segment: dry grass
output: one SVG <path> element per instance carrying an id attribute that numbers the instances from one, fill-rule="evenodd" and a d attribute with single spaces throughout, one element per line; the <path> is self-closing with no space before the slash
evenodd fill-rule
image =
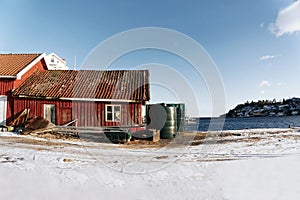
<path id="1" fill-rule="evenodd" d="M 149 140 L 139 140 L 135 139 L 127 143 L 118 145 L 118 147 L 125 148 L 133 148 L 131 149 L 147 148 L 180 147 L 186 145 L 190 145 L 195 146 L 195 145 L 218 144 L 223 144 L 235 142 L 249 142 L 254 143 L 264 139 L 261 135 L 268 134 L 263 132 L 255 133 L 248 132 L 245 134 L 250 134 L 252 137 L 246 137 L 240 133 L 230 132 L 215 132 L 211 133 L 205 132 L 180 132 L 175 138 L 171 139 L 162 139 L 157 142 L 153 142 Z M 71 136 L 55 133 L 47 132 L 45 133 L 33 133 L 28 135 L 33 136 L 33 137 L 1 137 L 2 140 L 8 140 L 12 143 L 21 143 L 35 145 L 39 145 L 39 150 L 44 150 L 43 146 L 78 146 L 78 144 L 73 144 L 60 142 L 54 140 L 62 140 L 80 142 L 84 141 L 83 139 L 77 138 Z M 267 132 L 272 134 L 272 137 L 280 138 L 284 139 L 286 138 L 300 140 L 300 135 L 276 135 L 279 133 L 284 133 L 289 131 L 277 131 L 275 132 Z M 43 139 L 35 139 L 34 137 L 41 138 Z"/>
<path id="2" fill-rule="evenodd" d="M 8 142 L 11 142 L 12 144 L 16 143 L 27 144 L 33 145 L 46 146 L 79 146 L 75 144 L 64 143 L 58 142 L 60 141 L 43 140 L 36 139 L 32 137 L 33 138 L 27 137 L 1 137 L 1 140 L 4 140 Z"/>

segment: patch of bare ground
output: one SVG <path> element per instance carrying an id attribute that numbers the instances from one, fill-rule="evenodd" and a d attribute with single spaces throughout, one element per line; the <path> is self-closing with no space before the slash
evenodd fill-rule
<path id="1" fill-rule="evenodd" d="M 190 145 L 190 141 L 197 140 L 202 140 L 206 138 L 207 137 L 207 133 L 203 132 L 194 133 L 190 132 L 180 132 L 175 138 L 169 139 L 161 139 L 157 142 L 153 142 L 150 140 L 138 140 L 136 139 L 122 145 L 119 147 L 128 148 L 159 148 L 168 147 L 172 148 L 185 146 L 186 145 Z"/>
<path id="2" fill-rule="evenodd" d="M 275 136 L 279 138 L 290 139 L 300 140 L 300 135 L 277 135 L 279 136 Z"/>
<path id="3" fill-rule="evenodd" d="M 170 156 L 157 156 L 154 158 L 159 159 L 165 159 L 169 157 Z"/>
<path id="4" fill-rule="evenodd" d="M 224 144 L 234 142 L 251 142 L 251 143 L 260 141 L 263 138 L 257 137 L 252 137 L 250 138 L 239 138 L 227 139 L 219 138 L 215 138 L 211 140 L 198 140 L 190 141 L 190 145 L 193 146 L 199 145 L 212 144 Z"/>
<path id="5" fill-rule="evenodd" d="M 73 146 L 77 146 L 76 144 L 62 143 L 58 141 L 44 140 L 34 139 L 36 138 L 30 137 L 15 137 L 11 136 L 13 137 L 1 137 L 1 140 L 5 140 L 6 141 L 11 142 L 11 144 L 17 143 L 28 144 L 34 145 L 47 146 L 67 146 L 65 145 Z"/>
<path id="6" fill-rule="evenodd" d="M 216 162 L 222 161 L 226 161 L 239 160 L 236 158 L 217 158 L 213 159 L 208 159 L 198 160 L 196 161 L 203 162 L 213 162 L 218 161 Z"/>
<path id="7" fill-rule="evenodd" d="M 161 139 L 157 142 L 153 142 L 149 140 L 133 140 L 123 144 L 120 144 L 119 147 L 126 148 L 131 148 L 135 149 L 140 148 L 162 148 L 167 146 L 171 148 L 180 147 L 186 145 L 191 145 L 212 144 L 221 143 L 236 142 L 240 142 L 246 139 L 237 139 L 239 138 L 231 139 L 225 139 L 226 136 L 232 135 L 232 133 L 228 133 L 220 135 L 215 135 L 217 134 L 212 135 L 208 133 L 203 132 L 199 132 L 195 133 L 183 132 L 185 133 L 179 133 L 175 138 L 171 139 Z M 32 137 L 2 137 L 3 139 L 8 140 L 14 143 L 19 143 L 35 145 L 44 146 L 79 146 L 75 144 L 64 143 L 54 140 L 63 140 L 79 142 L 85 141 L 84 140 L 70 136 L 53 133 L 35 133 L 33 134 L 27 134 Z M 252 137 L 251 139 L 247 139 L 247 141 L 257 141 L 260 139 Z M 41 138 L 46 140 L 41 140 L 37 138 Z"/>
<path id="8" fill-rule="evenodd" d="M 193 145 L 191 146 L 210 144 L 224 144 L 234 142 L 257 142 L 263 139 L 260 135 L 271 133 L 267 131 L 265 132 L 247 132 L 247 134 L 243 134 L 234 132 L 229 132 L 182 132 L 178 134 L 175 138 L 171 139 L 162 139 L 158 142 L 155 143 L 151 141 L 145 140 L 134 140 L 121 147 L 130 148 L 159 148 L 167 146 L 170 147 L 178 147 L 186 145 Z M 289 130 L 278 131 L 280 130 L 270 132 L 273 134 L 284 133 L 291 131 Z M 248 137 L 247 135 L 252 135 Z M 300 134 L 299 137 L 300 140 Z"/>
<path id="9" fill-rule="evenodd" d="M 122 145 L 120 145 L 120 147 L 125 148 L 131 148 L 135 149 L 142 148 L 161 148 L 165 146 L 169 145 L 172 140 L 170 139 L 162 139 L 157 142 L 155 142 L 148 140 L 136 140 L 130 141 Z"/>
<path id="10" fill-rule="evenodd" d="M 24 160 L 24 158 L 23 157 L 19 157 L 13 158 L 9 156 L 5 155 L 0 155 L 0 163 L 15 163 L 15 162 Z"/>
<path id="11" fill-rule="evenodd" d="M 76 137 L 73 135 L 62 134 L 54 132 L 34 132 L 36 133 L 31 133 L 25 134 L 23 135 L 28 135 L 40 138 L 49 139 L 59 139 L 66 140 L 79 141 L 81 140 L 77 137 Z"/>
<path id="12" fill-rule="evenodd" d="M 179 144 L 191 145 L 193 146 L 197 145 L 214 144 L 223 144 L 233 142 L 256 142 L 262 139 L 263 138 L 257 137 L 239 137 L 243 135 L 239 133 L 229 132 L 219 132 L 215 133 L 203 132 L 199 132 L 195 133 L 181 133 L 177 136 L 176 141 Z M 237 136 L 235 137 L 230 137 L 232 136 Z"/>
<path id="13" fill-rule="evenodd" d="M 272 137 L 295 139 L 298 140 L 300 139 L 300 135 L 283 135 L 278 133 L 284 133 L 291 132 L 290 128 L 285 130 L 260 131 L 258 132 L 247 130 L 244 132 L 232 132 L 228 131 L 220 132 L 182 132 L 178 133 L 176 137 L 172 139 L 162 139 L 157 142 L 154 142 L 150 140 L 134 139 L 130 141 L 123 144 L 120 144 L 116 147 L 137 149 L 142 148 L 161 148 L 166 147 L 171 148 L 180 147 L 188 145 L 194 146 L 198 145 L 213 144 L 224 144 L 234 142 L 249 142 L 254 143 L 264 139 L 261 135 L 268 134 L 274 135 Z M 77 146 L 80 144 L 69 143 L 67 141 L 76 142 L 82 142 L 86 140 L 84 139 L 73 136 L 75 135 L 68 135 L 52 132 L 44 132 L 38 133 L 34 133 L 26 134 L 32 137 L 1 137 L 2 140 L 10 140 L 11 143 L 22 143 L 27 144 L 38 145 L 40 146 L 35 148 L 43 149 L 43 146 Z M 96 148 L 103 147 L 100 145 L 92 146 L 94 145 L 90 146 Z M 101 144 L 101 141 L 94 142 Z M 58 140 L 63 140 L 67 142 L 62 142 Z M 112 146 L 111 148 L 115 148 L 116 146 Z M 37 138 L 43 138 L 41 139 L 35 139 Z"/>
<path id="14" fill-rule="evenodd" d="M 63 162 L 73 162 L 74 160 L 69 158 L 65 158 L 64 157 Z"/>

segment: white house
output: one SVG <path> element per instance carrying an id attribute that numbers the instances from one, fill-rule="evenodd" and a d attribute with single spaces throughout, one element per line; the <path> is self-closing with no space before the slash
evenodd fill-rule
<path id="1" fill-rule="evenodd" d="M 51 70 L 68 70 L 68 68 L 66 64 L 66 61 L 65 60 L 54 53 L 51 53 L 44 57 L 44 59 L 45 61 L 48 69 Z"/>

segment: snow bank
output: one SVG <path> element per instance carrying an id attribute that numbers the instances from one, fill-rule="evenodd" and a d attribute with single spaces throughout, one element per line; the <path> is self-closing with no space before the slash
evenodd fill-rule
<path id="1" fill-rule="evenodd" d="M 275 133 L 260 131 L 256 134 L 257 140 L 250 139 L 237 142 L 231 142 L 171 148 L 167 147 L 158 149 L 141 149 L 119 148 L 118 145 L 90 143 L 79 143 L 67 144 L 63 141 L 56 140 L 57 144 L 51 145 L 29 144 L 17 142 L 8 133 L 0 134 L 0 199 L 122 199 L 267 199 L 299 199 L 300 174 L 298 168 L 300 161 L 299 132 L 289 130 Z M 233 138 L 237 136 L 228 136 L 227 138 Z"/>
<path id="2" fill-rule="evenodd" d="M 273 199 L 300 199 L 300 194 L 299 190 L 300 182 L 300 176 L 299 169 L 300 157 L 298 154 L 297 156 L 275 157 L 276 158 L 261 159 L 227 162 L 217 163 L 216 172 L 214 182 L 221 186 L 222 195 L 224 199 L 236 200 L 245 199 L 254 199 L 258 200 Z"/>

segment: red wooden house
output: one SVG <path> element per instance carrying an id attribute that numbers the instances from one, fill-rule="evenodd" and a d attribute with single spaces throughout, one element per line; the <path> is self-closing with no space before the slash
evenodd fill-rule
<path id="1" fill-rule="evenodd" d="M 14 112 L 17 113 L 25 109 L 30 109 L 30 117 L 41 116 L 53 122 L 58 125 L 61 125 L 76 119 L 78 120 L 78 126 L 90 126 L 94 127 L 105 126 L 129 126 L 142 124 L 142 106 L 150 99 L 149 82 L 149 70 L 117 70 L 105 71 L 85 70 L 81 71 L 69 70 L 58 70 L 56 71 L 38 71 L 34 73 L 23 82 L 20 86 L 13 90 L 14 104 Z"/>
<path id="2" fill-rule="evenodd" d="M 13 118 L 15 112 L 14 109 L 14 102 L 11 93 L 11 91 L 21 85 L 23 81 L 27 79 L 33 73 L 38 70 L 41 71 L 47 69 L 44 59 L 45 54 L 0 54 L 0 124 L 6 124 L 6 122 L 10 122 Z"/>

